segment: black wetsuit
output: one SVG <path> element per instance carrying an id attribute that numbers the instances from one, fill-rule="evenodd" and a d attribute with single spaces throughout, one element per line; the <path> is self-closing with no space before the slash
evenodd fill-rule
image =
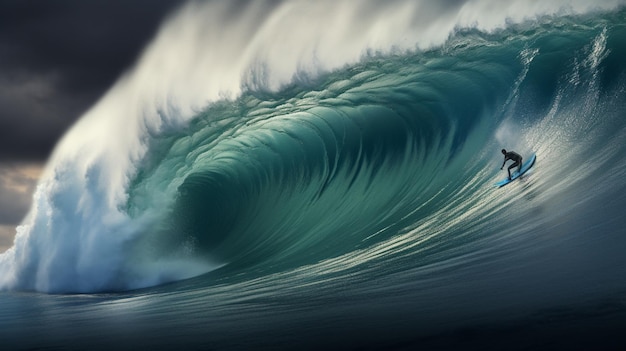
<path id="1" fill-rule="evenodd" d="M 518 168 L 518 172 L 522 171 L 521 170 L 522 164 L 522 156 L 512 151 L 508 151 L 510 152 L 506 152 L 503 164 L 501 168 L 504 167 L 505 164 L 507 160 L 512 160 L 515 162 L 509 166 L 508 169 L 508 175 L 510 180 L 511 176 L 511 169 L 517 166 Z"/>

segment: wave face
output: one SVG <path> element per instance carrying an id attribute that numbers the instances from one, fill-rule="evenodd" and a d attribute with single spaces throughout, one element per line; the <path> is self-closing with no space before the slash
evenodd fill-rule
<path id="1" fill-rule="evenodd" d="M 593 11 L 577 1 L 530 6 L 523 2 L 457 2 L 438 7 L 426 2 L 257 2 L 247 5 L 222 2 L 188 5 L 169 20 L 139 62 L 69 131 L 57 148 L 38 187 L 30 214 L 19 228 L 14 247 L 0 257 L 0 288 L 7 289 L 65 292 L 119 291 L 157 285 L 209 273 L 201 284 L 264 277 L 268 287 L 279 281 L 282 288 L 327 284 L 327 288 L 347 277 L 363 282 L 401 274 L 438 280 L 463 267 L 488 265 L 494 280 L 508 281 L 507 268 L 522 262 L 531 276 L 542 270 L 530 261 L 558 246 L 567 249 L 550 267 L 566 280 L 587 272 L 579 284 L 614 281 L 603 270 L 610 261 L 623 277 L 625 265 L 616 249 L 625 245 L 621 234 L 626 223 L 619 209 L 626 205 L 626 121 L 626 15 L 617 2 L 600 3 Z M 527 178 L 495 191 L 492 184 L 502 177 L 500 148 L 514 149 L 526 157 L 537 153 L 535 169 Z"/>

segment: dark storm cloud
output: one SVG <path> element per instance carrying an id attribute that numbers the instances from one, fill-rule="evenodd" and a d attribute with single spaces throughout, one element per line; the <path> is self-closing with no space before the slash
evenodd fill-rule
<path id="1" fill-rule="evenodd" d="M 182 4 L 182 0 L 137 0 L 133 1 L 111 0 L 0 0 L 0 160 L 43 160 L 66 129 L 110 87 L 123 71 L 130 67 L 145 45 L 155 33 L 159 24 L 173 9 Z"/>

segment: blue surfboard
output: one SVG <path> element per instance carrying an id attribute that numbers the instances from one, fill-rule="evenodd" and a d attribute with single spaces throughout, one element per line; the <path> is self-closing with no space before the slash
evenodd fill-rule
<path id="1" fill-rule="evenodd" d="M 516 171 L 511 174 L 511 178 L 509 181 L 508 177 L 503 180 L 496 183 L 495 186 L 499 188 L 508 184 L 520 177 L 524 174 L 534 165 L 536 158 L 536 154 L 533 154 L 528 161 L 524 162 L 519 172 Z"/>

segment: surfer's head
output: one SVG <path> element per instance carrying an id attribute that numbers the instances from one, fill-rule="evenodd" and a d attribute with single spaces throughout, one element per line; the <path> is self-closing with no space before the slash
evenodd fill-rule
<path id="1" fill-rule="evenodd" d="M 504 149 L 501 150 L 502 154 L 506 154 L 507 151 Z"/>

